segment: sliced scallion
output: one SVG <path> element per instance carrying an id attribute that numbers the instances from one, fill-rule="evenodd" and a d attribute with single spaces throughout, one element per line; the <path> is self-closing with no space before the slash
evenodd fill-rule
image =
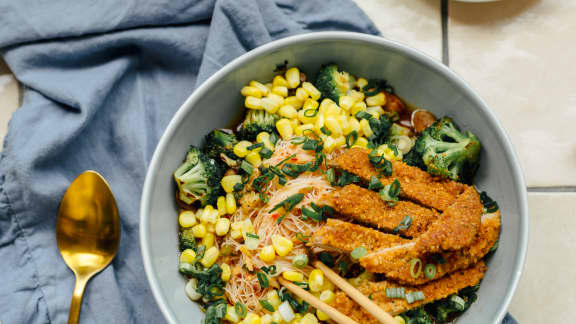
<path id="1" fill-rule="evenodd" d="M 413 218 L 407 215 L 401 220 L 401 221 L 399 225 L 394 228 L 393 231 L 394 233 L 398 233 L 400 231 L 404 231 L 408 230 L 411 225 Z"/>
<path id="2" fill-rule="evenodd" d="M 388 298 L 405 298 L 405 288 L 401 287 L 396 287 L 398 288 L 386 288 L 386 292 L 385 290 L 386 296 Z"/>
<path id="3" fill-rule="evenodd" d="M 307 266 L 308 264 L 308 256 L 305 254 L 299 254 L 295 256 L 292 261 L 292 265 L 296 267 L 301 269 Z"/>
<path id="4" fill-rule="evenodd" d="M 423 292 L 421 291 L 417 291 L 413 292 L 410 292 L 405 294 L 405 298 L 408 304 L 410 304 L 417 301 L 424 300 L 425 298 L 425 296 Z"/>
<path id="5" fill-rule="evenodd" d="M 270 312 L 274 312 L 275 310 L 274 306 L 269 302 L 266 300 L 259 300 L 260 305 L 265 309 Z"/>
<path id="6" fill-rule="evenodd" d="M 257 274 L 257 278 L 261 287 L 264 289 L 268 288 L 269 284 L 268 278 L 264 272 L 258 272 Z"/>
<path id="7" fill-rule="evenodd" d="M 466 303 L 464 299 L 457 295 L 452 295 L 450 298 L 450 302 L 453 304 L 454 308 L 458 310 L 459 311 L 464 311 L 466 307 Z"/>
<path id="8" fill-rule="evenodd" d="M 244 160 L 242 160 L 240 167 L 240 168 L 248 174 L 251 175 L 253 173 L 254 167 L 248 162 Z"/>
<path id="9" fill-rule="evenodd" d="M 259 153 L 262 158 L 267 159 L 271 157 L 273 153 L 273 151 L 265 147 L 264 148 L 263 147 Z"/>
<path id="10" fill-rule="evenodd" d="M 437 269 L 435 265 L 433 264 L 427 264 L 424 269 L 424 273 L 425 277 L 429 279 L 433 279 L 435 277 L 437 273 Z"/>
<path id="11" fill-rule="evenodd" d="M 244 318 L 245 317 L 247 313 L 247 309 L 245 305 L 242 303 L 236 303 L 234 307 L 235 311 L 240 318 Z"/>
<path id="12" fill-rule="evenodd" d="M 367 250 L 366 248 L 361 246 L 362 247 L 358 247 L 351 251 L 350 255 L 353 260 L 359 260 L 359 259 L 367 254 Z"/>
<path id="13" fill-rule="evenodd" d="M 418 258 L 414 258 L 409 261 L 410 267 L 410 273 L 412 278 L 417 278 L 421 275 L 422 271 L 422 261 Z"/>
<path id="14" fill-rule="evenodd" d="M 254 144 L 247 147 L 247 150 L 251 150 L 250 151 L 260 148 L 264 146 L 264 143 L 256 143 L 258 144 Z"/>
<path id="15" fill-rule="evenodd" d="M 333 133 L 325 127 L 324 126 L 320 128 L 320 131 L 324 134 L 328 136 L 329 136 Z"/>
<path id="16" fill-rule="evenodd" d="M 371 176 L 370 181 L 368 187 L 368 189 L 373 190 L 380 190 L 383 186 L 380 181 L 376 176 Z"/>

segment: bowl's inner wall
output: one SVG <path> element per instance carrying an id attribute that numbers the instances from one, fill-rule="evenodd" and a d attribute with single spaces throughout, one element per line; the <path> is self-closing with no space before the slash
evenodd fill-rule
<path id="1" fill-rule="evenodd" d="M 392 84 L 400 96 L 416 106 L 430 110 L 438 116 L 448 115 L 454 118 L 462 129 L 473 131 L 483 143 L 482 161 L 476 184 L 479 189 L 487 191 L 501 206 L 503 226 L 498 251 L 490 260 L 489 269 L 481 286 L 478 300 L 460 320 L 467 323 L 491 323 L 501 311 L 514 274 L 520 270 L 517 264 L 520 245 L 522 216 L 520 180 L 515 179 L 510 155 L 500 135 L 501 131 L 482 110 L 474 96 L 459 83 L 439 73 L 416 57 L 408 55 L 393 47 L 350 40 L 313 41 L 287 46 L 248 60 L 218 80 L 194 102 L 189 102 L 182 108 L 189 111 L 176 127 L 166 145 L 160 148 L 158 163 L 151 184 L 151 193 L 145 207 L 149 213 L 149 233 L 145 233 L 148 239 L 144 244 L 149 244 L 152 267 L 165 302 L 178 323 L 191 323 L 200 318 L 202 312 L 184 295 L 184 279 L 178 274 L 177 211 L 174 201 L 175 193 L 171 172 L 181 163 L 189 144 L 200 145 L 205 134 L 214 128 L 226 127 L 242 113 L 243 101 L 239 93 L 240 88 L 251 80 L 267 81 L 272 78 L 275 65 L 287 59 L 290 66 L 298 65 L 310 78 L 314 78 L 321 64 L 335 61 L 352 74 L 369 78 L 385 78 Z"/>

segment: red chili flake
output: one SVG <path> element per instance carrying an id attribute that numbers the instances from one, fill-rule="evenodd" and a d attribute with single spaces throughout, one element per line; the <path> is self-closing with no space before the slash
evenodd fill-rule
<path id="1" fill-rule="evenodd" d="M 297 161 L 299 160 L 295 157 L 290 159 L 292 160 L 290 161 Z"/>
<path id="2" fill-rule="evenodd" d="M 280 215 L 278 213 L 274 213 L 273 215 L 272 213 L 272 217 L 275 221 L 276 220 L 278 219 Z"/>

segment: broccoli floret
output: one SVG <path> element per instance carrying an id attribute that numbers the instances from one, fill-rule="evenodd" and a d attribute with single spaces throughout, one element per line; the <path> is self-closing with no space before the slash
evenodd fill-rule
<path id="1" fill-rule="evenodd" d="M 192 204 L 199 201 L 202 206 L 210 205 L 215 205 L 218 196 L 223 193 L 220 182 L 224 172 L 223 167 L 215 160 L 202 153 L 198 148 L 191 146 L 182 165 L 175 170 L 174 174 L 174 178 L 179 189 L 179 199 L 187 204 Z"/>
<path id="2" fill-rule="evenodd" d="M 182 251 L 188 249 L 196 249 L 196 241 L 191 228 L 187 228 L 189 229 L 184 229 L 181 231 L 179 233 L 180 248 Z"/>
<path id="3" fill-rule="evenodd" d="M 406 312 L 402 314 L 401 315 L 407 324 L 434 324 L 433 320 L 431 318 L 426 311 L 422 308 L 418 308 Z"/>
<path id="4" fill-rule="evenodd" d="M 215 129 L 207 135 L 205 139 L 204 152 L 211 158 L 226 163 L 230 167 L 236 167 L 238 164 L 238 157 L 234 154 L 233 149 L 234 145 L 238 143 L 236 136 L 230 131 L 225 130 Z"/>
<path id="5" fill-rule="evenodd" d="M 279 118 L 278 115 L 269 113 L 264 110 L 257 110 L 249 109 L 239 131 L 239 137 L 244 140 L 254 141 L 259 132 L 267 132 L 272 133 L 276 131 L 276 122 Z"/>
<path id="6" fill-rule="evenodd" d="M 386 115 L 381 115 L 378 119 L 374 118 L 369 118 L 369 124 L 373 134 L 370 138 L 370 141 L 377 146 L 381 145 L 387 142 L 389 131 L 392 124 Z"/>
<path id="7" fill-rule="evenodd" d="M 465 183 L 471 183 L 479 165 L 479 157 L 481 149 L 481 144 L 477 137 L 470 132 L 463 133 L 459 131 L 452 119 L 447 117 L 438 120 L 423 131 L 412 150 L 406 156 L 405 162 L 411 165 L 420 166 L 429 173 Z"/>
<path id="8" fill-rule="evenodd" d="M 429 310 L 434 316 L 438 324 L 442 324 L 451 322 L 456 317 L 467 310 L 477 298 L 476 291 L 478 290 L 478 286 L 474 286 L 472 287 L 464 288 L 459 292 L 427 306 Z"/>
<path id="9" fill-rule="evenodd" d="M 340 70 L 336 64 L 328 64 L 330 65 L 323 66 L 319 72 L 316 81 L 316 86 L 323 96 L 332 100 L 338 104 L 340 96 L 346 95 L 354 86 L 356 81 L 354 77 L 347 72 Z"/>

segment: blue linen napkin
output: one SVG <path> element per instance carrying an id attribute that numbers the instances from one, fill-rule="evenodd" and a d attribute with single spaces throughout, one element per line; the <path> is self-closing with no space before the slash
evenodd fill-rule
<path id="1" fill-rule="evenodd" d="M 55 225 L 59 202 L 68 185 L 78 174 L 87 169 L 97 170 L 109 181 L 120 209 L 122 236 L 118 255 L 109 267 L 92 279 L 86 290 L 81 317 L 81 323 L 160 323 L 164 322 L 148 287 L 141 259 L 138 239 L 139 203 L 144 176 L 156 143 L 173 114 L 193 89 L 230 60 L 253 48 L 275 39 L 309 31 L 342 30 L 379 34 L 365 14 L 349 0 L 314 1 L 264 0 L 224 0 L 202 1 L 168 0 L 131 1 L 104 0 L 48 1 L 21 0 L 0 3 L 0 52 L 24 88 L 22 107 L 12 117 L 0 161 L 0 319 L 4 324 L 23 323 L 66 323 L 74 281 L 73 275 L 60 258 L 55 239 Z"/>

